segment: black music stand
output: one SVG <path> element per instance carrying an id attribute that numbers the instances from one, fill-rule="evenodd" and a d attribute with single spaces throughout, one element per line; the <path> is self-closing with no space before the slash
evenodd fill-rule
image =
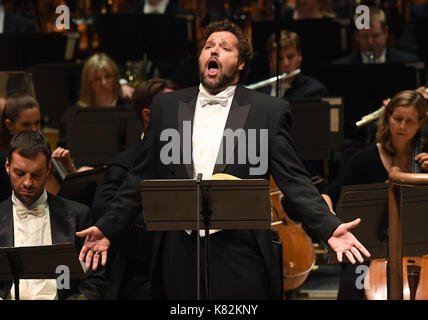
<path id="1" fill-rule="evenodd" d="M 59 275 L 56 271 L 57 267 L 63 265 L 68 266 L 70 273 L 70 279 L 74 279 L 81 280 L 85 279 L 85 273 L 83 268 L 79 261 L 75 247 L 73 243 L 67 243 L 63 244 L 42 246 L 16 247 L 0 248 L 0 280 L 13 280 L 15 287 L 15 299 L 19 301 L 19 283 L 20 279 L 57 279 Z"/>
<path id="2" fill-rule="evenodd" d="M 372 184 L 348 186 L 343 187 L 338 206 L 337 213 L 338 217 L 343 221 L 348 222 L 360 217 L 362 221 L 357 228 L 353 229 L 352 232 L 371 254 L 371 259 L 380 259 L 385 258 L 390 259 L 392 249 L 389 249 L 389 231 L 391 227 L 388 222 L 388 218 L 389 185 L 385 183 L 379 183 L 377 184 Z M 425 227 L 428 223 L 428 215 L 426 215 L 426 210 L 428 203 L 428 186 L 401 186 L 401 213 L 400 221 L 402 228 L 402 256 L 416 256 L 423 255 L 428 253 L 428 234 Z M 332 252 L 329 258 L 329 263 L 333 263 L 337 262 L 336 255 Z M 388 265 L 387 272 L 388 274 L 387 278 L 390 279 L 390 270 Z"/>
<path id="3" fill-rule="evenodd" d="M 351 231 L 355 236 L 366 248 L 371 254 L 372 259 L 386 258 L 388 255 L 388 185 L 385 183 L 370 184 L 343 186 L 337 208 L 337 216 L 344 222 L 349 222 L 359 217 L 362 220 L 358 227 Z M 329 263 L 333 263 L 337 262 L 336 255 L 333 251 L 329 258 Z"/>
<path id="4" fill-rule="evenodd" d="M 369 139 L 372 134 L 371 132 L 367 133 L 367 127 L 357 128 L 355 124 L 361 117 L 374 111 L 382 106 L 382 102 L 386 97 L 391 97 L 399 91 L 417 88 L 421 85 L 419 71 L 414 65 L 399 63 L 389 64 L 356 65 L 350 64 L 332 64 L 324 68 L 319 80 L 328 87 L 331 95 L 343 97 L 344 107 L 345 136 L 354 140 L 365 141 Z M 397 81 L 390 81 L 392 74 Z M 358 95 L 354 94 L 357 87 L 358 89 Z"/>
<path id="5" fill-rule="evenodd" d="M 140 140 L 142 131 L 141 126 L 134 112 L 127 108 L 95 107 L 89 107 L 85 108 L 70 108 L 68 113 L 67 132 L 66 142 L 73 155 L 75 163 L 79 166 L 84 165 L 98 166 L 106 164 L 117 154 Z M 133 130 L 129 130 L 130 127 L 139 129 Z M 85 141 L 85 143 L 80 142 Z"/>
<path id="6" fill-rule="evenodd" d="M 96 16 L 95 27 L 100 37 L 100 48 L 115 59 L 118 63 L 124 63 L 129 60 L 142 60 L 145 53 L 149 60 L 158 61 L 173 60 L 178 61 L 189 55 L 195 55 L 197 50 L 196 37 L 195 17 L 190 14 L 169 15 L 149 14 L 109 14 Z M 174 54 L 171 56 L 171 48 L 174 48 Z"/>
<path id="7" fill-rule="evenodd" d="M 59 191 L 57 195 L 64 198 L 82 203 L 90 207 L 92 206 L 92 202 L 97 186 L 101 184 L 104 178 L 106 168 L 103 166 L 90 170 L 79 172 L 72 174 L 67 174 L 64 178 Z"/>
<path id="8" fill-rule="evenodd" d="M 333 105 L 333 97 L 331 100 L 311 99 L 302 99 L 289 101 L 292 112 L 292 126 L 291 131 L 293 139 L 295 143 L 297 153 L 302 160 L 328 160 L 330 157 L 330 151 L 338 150 L 343 142 L 343 107 L 341 103 Z M 341 100 L 339 97 L 335 100 Z M 311 127 L 310 131 L 306 130 Z"/>
<path id="9" fill-rule="evenodd" d="M 205 251 L 207 291 L 207 299 L 211 297 L 210 287 L 209 258 L 209 229 L 235 230 L 240 229 L 269 229 L 271 220 L 269 190 L 269 181 L 261 179 L 235 180 L 201 180 L 199 175 L 199 180 L 145 180 L 140 183 L 144 217 L 148 231 L 189 230 L 195 230 L 199 233 L 201 229 L 205 229 Z M 200 259 L 199 250 L 199 237 L 197 237 L 197 277 L 198 281 L 197 295 L 199 300 L 199 286 L 200 272 L 199 263 Z"/>

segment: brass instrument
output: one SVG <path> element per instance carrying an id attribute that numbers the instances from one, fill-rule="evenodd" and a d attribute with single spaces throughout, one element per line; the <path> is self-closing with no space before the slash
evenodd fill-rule
<path id="1" fill-rule="evenodd" d="M 301 69 L 297 69 L 289 73 L 284 73 L 278 76 L 275 76 L 265 80 L 246 86 L 246 88 L 256 90 L 262 87 L 264 87 L 273 83 L 279 80 L 281 80 L 293 77 L 301 73 Z"/>

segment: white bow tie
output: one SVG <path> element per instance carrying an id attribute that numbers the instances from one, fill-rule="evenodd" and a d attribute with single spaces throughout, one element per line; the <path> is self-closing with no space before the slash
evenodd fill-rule
<path id="1" fill-rule="evenodd" d="M 219 104 L 224 107 L 227 107 L 228 103 L 228 96 L 208 96 L 203 92 L 201 92 L 199 98 L 200 103 L 202 107 L 207 106 L 205 105 Z"/>
<path id="2" fill-rule="evenodd" d="M 19 219 L 24 219 L 29 215 L 39 216 L 39 217 L 43 216 L 44 212 L 44 208 L 43 204 L 38 206 L 31 209 L 24 207 L 17 207 L 16 209 L 16 213 Z"/>

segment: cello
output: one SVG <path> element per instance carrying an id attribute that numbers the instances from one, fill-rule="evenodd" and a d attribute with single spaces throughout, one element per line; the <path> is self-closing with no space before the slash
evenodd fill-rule
<path id="1" fill-rule="evenodd" d="M 428 278 L 428 255 L 421 256 L 402 257 L 403 275 L 403 300 L 428 300 L 428 282 L 426 281 Z M 365 296 L 367 300 L 387 300 L 387 259 L 376 259 L 371 261 L 368 272 L 368 285 L 365 289 Z M 419 132 L 414 138 L 412 158 L 416 158 L 414 157 L 421 152 L 421 137 Z M 416 161 L 412 161 L 412 173 L 420 173 L 421 169 L 419 163 Z"/>
<path id="2" fill-rule="evenodd" d="M 278 232 L 279 240 L 282 244 L 283 261 L 284 291 L 291 291 L 301 286 L 308 276 L 315 264 L 315 252 L 312 240 L 306 233 L 300 224 L 290 219 L 283 209 L 281 202 L 283 198 L 282 192 L 280 191 L 272 177 L 270 178 L 270 195 L 272 218 L 271 226 Z"/>
<path id="3" fill-rule="evenodd" d="M 284 196 L 277 186 L 272 177 L 270 179 L 270 198 L 272 218 L 271 227 L 278 231 L 279 240 L 282 244 L 283 264 L 283 277 L 284 291 L 291 291 L 296 289 L 303 284 L 315 264 L 315 252 L 312 240 L 303 229 L 300 223 L 298 223 L 289 218 L 284 211 L 281 202 Z M 230 175 L 221 173 L 215 174 L 209 179 L 240 179 Z"/>

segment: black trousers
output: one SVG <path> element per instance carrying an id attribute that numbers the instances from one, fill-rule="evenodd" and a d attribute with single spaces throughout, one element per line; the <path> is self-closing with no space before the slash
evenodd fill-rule
<path id="1" fill-rule="evenodd" d="M 269 299 L 269 280 L 266 266 L 253 232 L 249 230 L 225 230 L 210 235 L 210 261 L 211 295 L 212 300 L 227 299 Z M 183 231 L 166 232 L 162 248 L 162 273 L 163 291 L 166 299 L 189 299 L 193 300 L 197 298 L 197 254 L 196 231 L 190 235 Z M 208 299 L 205 293 L 204 254 L 204 238 L 201 238 L 200 248 L 201 274 L 201 282 L 200 299 Z"/>

